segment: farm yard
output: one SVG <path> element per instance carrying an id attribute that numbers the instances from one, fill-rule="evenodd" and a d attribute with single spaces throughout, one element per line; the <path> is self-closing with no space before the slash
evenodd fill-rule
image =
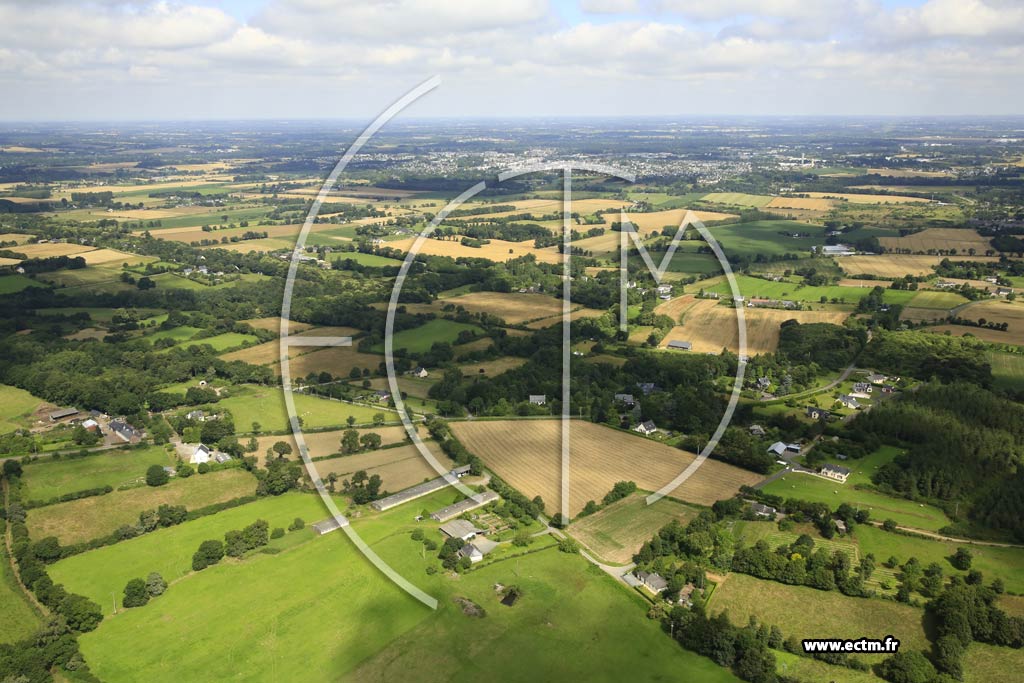
<path id="1" fill-rule="evenodd" d="M 629 563 L 634 553 L 661 528 L 674 519 L 684 524 L 697 515 L 700 509 L 669 498 L 663 498 L 653 505 L 647 505 L 645 494 L 635 493 L 588 516 L 579 518 L 571 525 L 570 534 L 604 561 L 620 564 Z"/>
<path id="2" fill-rule="evenodd" d="M 27 523 L 31 536 L 38 539 L 55 536 L 63 546 L 87 541 L 112 533 L 121 526 L 137 523 L 140 511 L 156 508 L 161 504 L 182 505 L 191 510 L 255 493 L 256 482 L 250 474 L 235 468 L 182 479 L 172 479 L 168 484 L 158 487 L 145 486 L 33 509 L 28 514 Z"/>
<path id="3" fill-rule="evenodd" d="M 571 424 L 570 492 L 569 511 L 574 517 L 589 500 L 600 501 L 616 482 L 632 480 L 643 490 L 657 491 L 682 472 L 695 456 L 690 453 L 650 440 L 588 422 L 573 420 Z M 450 426 L 457 437 L 470 452 L 478 456 L 501 477 L 530 498 L 540 494 L 550 510 L 561 509 L 560 486 L 561 478 L 560 421 L 555 420 L 452 422 Z M 671 495 L 686 502 L 705 505 L 730 496 L 742 485 L 750 485 L 760 480 L 760 475 L 709 459 L 702 467 Z"/>

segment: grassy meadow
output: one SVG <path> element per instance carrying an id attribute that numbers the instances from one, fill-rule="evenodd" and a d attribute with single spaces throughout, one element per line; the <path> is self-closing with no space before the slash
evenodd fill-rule
<path id="1" fill-rule="evenodd" d="M 107 486 L 117 487 L 144 482 L 146 469 L 153 464 L 164 466 L 174 465 L 175 459 L 160 446 L 151 446 L 139 449 L 119 449 L 81 458 L 48 459 L 36 461 L 25 467 L 23 478 L 23 498 L 28 501 L 47 501 L 54 497 L 83 490 Z"/>

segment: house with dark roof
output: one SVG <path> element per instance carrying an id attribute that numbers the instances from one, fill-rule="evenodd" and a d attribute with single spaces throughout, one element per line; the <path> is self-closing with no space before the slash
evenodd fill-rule
<path id="1" fill-rule="evenodd" d="M 849 395 L 843 394 L 838 397 L 838 402 L 848 409 L 858 410 L 862 407 L 858 400 L 854 397 Z"/>
<path id="2" fill-rule="evenodd" d="M 757 502 L 756 502 L 751 505 L 751 510 L 756 516 L 769 518 L 777 514 L 777 509 Z"/>
<path id="3" fill-rule="evenodd" d="M 483 559 L 483 553 L 473 544 L 466 543 L 457 553 L 460 558 L 464 557 L 469 558 L 471 563 L 477 563 Z"/>
<path id="4" fill-rule="evenodd" d="M 658 573 L 648 572 L 637 570 L 634 574 L 639 583 L 655 594 L 659 594 L 663 592 L 668 588 L 668 581 Z"/>
<path id="5" fill-rule="evenodd" d="M 657 390 L 657 387 L 655 383 L 647 382 L 643 382 L 641 383 L 637 383 L 637 386 L 641 391 L 644 395 L 648 395 Z"/>
<path id="6" fill-rule="evenodd" d="M 419 366 L 408 373 L 412 376 L 419 378 L 425 378 L 429 376 L 429 372 L 423 366 Z"/>
<path id="7" fill-rule="evenodd" d="M 614 395 L 614 401 L 622 404 L 631 409 L 635 404 L 634 396 L 632 394 L 624 393 L 618 393 Z"/>
<path id="8" fill-rule="evenodd" d="M 142 437 L 142 431 L 136 429 L 122 420 L 115 420 L 110 422 L 110 430 L 119 438 L 123 441 L 129 443 L 138 443 Z"/>
<path id="9" fill-rule="evenodd" d="M 828 420 L 832 416 L 830 412 L 815 406 L 806 406 L 806 415 L 810 418 L 816 420 Z"/>
<path id="10" fill-rule="evenodd" d="M 822 476 L 844 483 L 845 483 L 852 471 L 848 468 L 832 464 L 826 464 L 821 467 L 819 472 Z"/>
<path id="11" fill-rule="evenodd" d="M 634 428 L 634 431 L 644 435 L 650 435 L 658 431 L 653 421 L 646 421 L 641 423 Z"/>

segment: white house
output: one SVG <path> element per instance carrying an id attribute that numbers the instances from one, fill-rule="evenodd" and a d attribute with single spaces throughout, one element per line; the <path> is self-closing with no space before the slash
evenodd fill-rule
<path id="1" fill-rule="evenodd" d="M 190 464 L 202 464 L 210 462 L 212 458 L 212 451 L 204 444 L 200 444 L 195 448 L 190 460 Z"/>
<path id="2" fill-rule="evenodd" d="M 411 371 L 409 374 L 415 377 L 420 378 L 425 378 L 429 376 L 429 373 L 424 367 L 420 366 Z"/>
<path id="3" fill-rule="evenodd" d="M 459 557 L 468 557 L 471 563 L 477 563 L 483 559 L 483 553 L 473 544 L 465 544 L 458 552 Z"/>
<path id="4" fill-rule="evenodd" d="M 535 405 L 542 406 L 546 404 L 546 395 L 529 395 L 529 403 Z"/>
<path id="5" fill-rule="evenodd" d="M 634 431 L 640 433 L 644 435 L 650 435 L 658 431 L 653 421 L 646 421 L 641 423 L 634 428 Z"/>
<path id="6" fill-rule="evenodd" d="M 851 470 L 845 467 L 831 464 L 824 464 L 820 470 L 820 474 L 825 477 L 844 483 L 845 483 L 851 472 Z"/>

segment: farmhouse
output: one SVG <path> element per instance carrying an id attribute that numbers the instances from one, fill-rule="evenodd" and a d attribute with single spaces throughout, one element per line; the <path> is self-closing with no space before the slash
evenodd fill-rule
<path id="1" fill-rule="evenodd" d="M 637 386 L 645 396 L 650 394 L 658 389 L 655 383 L 643 382 L 645 383 L 637 383 Z"/>
<path id="2" fill-rule="evenodd" d="M 649 573 L 641 570 L 637 570 L 634 575 L 644 587 L 656 594 L 663 592 L 668 588 L 668 583 L 659 573 Z"/>
<path id="3" fill-rule="evenodd" d="M 841 466 L 830 464 L 824 464 L 820 470 L 820 474 L 825 477 L 836 480 L 844 484 L 851 473 L 850 469 Z"/>
<path id="4" fill-rule="evenodd" d="M 688 341 L 674 340 L 670 340 L 667 345 L 667 348 L 675 350 L 690 351 L 692 348 L 692 342 Z"/>
<path id="5" fill-rule="evenodd" d="M 409 375 L 419 378 L 425 378 L 429 376 L 429 373 L 424 367 L 420 366 L 410 371 Z"/>
<path id="6" fill-rule="evenodd" d="M 766 431 L 760 424 L 754 424 L 749 426 L 749 432 L 752 436 L 759 437 L 763 437 L 766 435 Z"/>
<path id="7" fill-rule="evenodd" d="M 444 522 L 471 510 L 481 507 L 500 498 L 494 491 L 487 490 L 471 497 L 433 512 L 430 516 L 436 521 Z"/>
<path id="8" fill-rule="evenodd" d="M 650 435 L 658 431 L 653 421 L 646 421 L 641 423 L 634 428 L 634 431 L 640 433 L 644 435 Z"/>
<path id="9" fill-rule="evenodd" d="M 756 516 L 769 518 L 777 514 L 776 508 L 755 502 L 751 506 L 751 510 Z"/>
<path id="10" fill-rule="evenodd" d="M 845 407 L 851 409 L 857 410 L 861 408 L 861 405 L 857 399 L 852 396 L 843 394 L 839 396 L 837 400 Z"/>
<path id="11" fill-rule="evenodd" d="M 194 450 L 189 463 L 196 464 L 208 463 L 212 458 L 211 451 L 205 444 L 199 444 Z"/>
<path id="12" fill-rule="evenodd" d="M 867 381 L 873 384 L 877 385 L 881 384 L 885 382 L 889 379 L 886 375 L 876 373 L 872 373 L 867 377 Z"/>
<path id="13" fill-rule="evenodd" d="M 767 451 L 780 456 L 785 453 L 787 449 L 787 445 L 783 442 L 779 441 L 774 443 L 768 447 Z"/>
<path id="14" fill-rule="evenodd" d="M 542 406 L 546 404 L 546 395 L 529 395 L 528 399 L 530 404 L 535 405 Z"/>
<path id="15" fill-rule="evenodd" d="M 834 520 L 834 524 L 837 530 L 841 535 L 845 535 L 848 530 L 845 521 L 836 519 L 838 520 Z"/>
<path id="16" fill-rule="evenodd" d="M 141 430 L 138 430 L 125 422 L 120 420 L 115 420 L 110 422 L 110 428 L 113 433 L 124 442 L 133 443 L 137 443 L 141 440 L 142 434 Z"/>
<path id="17" fill-rule="evenodd" d="M 465 557 L 469 558 L 471 563 L 477 563 L 483 559 L 483 553 L 473 544 L 465 544 L 458 552 L 457 554 L 460 558 Z"/>
<path id="18" fill-rule="evenodd" d="M 870 383 L 866 382 L 858 382 L 853 385 L 853 392 L 858 393 L 865 393 L 865 394 L 873 392 L 873 387 Z"/>
<path id="19" fill-rule="evenodd" d="M 624 405 L 628 408 L 632 408 L 635 404 L 634 398 L 632 394 L 619 393 L 614 395 L 615 402 L 620 403 Z"/>
<path id="20" fill-rule="evenodd" d="M 762 391 L 766 391 L 771 385 L 771 379 L 767 377 L 761 377 L 757 379 L 756 384 L 757 389 Z"/>
<path id="21" fill-rule="evenodd" d="M 996 289 L 995 294 L 996 296 L 1003 297 L 1007 296 L 1014 291 L 1010 288 L 1000 287 Z"/>
<path id="22" fill-rule="evenodd" d="M 48 418 L 52 421 L 56 421 L 77 415 L 80 412 L 74 408 L 65 408 L 50 413 Z"/>
<path id="23" fill-rule="evenodd" d="M 99 423 L 94 419 L 90 418 L 82 422 L 82 427 L 89 431 L 97 433 L 102 433 Z"/>
<path id="24" fill-rule="evenodd" d="M 391 398 L 391 392 L 386 390 L 375 390 L 374 394 L 378 402 L 384 403 L 388 402 Z"/>
<path id="25" fill-rule="evenodd" d="M 186 414 L 186 419 L 193 421 L 204 421 L 205 415 L 204 411 L 200 410 L 192 410 Z"/>
<path id="26" fill-rule="evenodd" d="M 809 418 L 816 420 L 827 420 L 832 415 L 829 411 L 813 406 L 806 406 L 806 413 Z"/>
<path id="27" fill-rule="evenodd" d="M 467 541 L 484 532 L 476 527 L 468 521 L 461 519 L 455 519 L 440 526 L 440 531 L 450 538 L 457 538 L 464 541 Z"/>

